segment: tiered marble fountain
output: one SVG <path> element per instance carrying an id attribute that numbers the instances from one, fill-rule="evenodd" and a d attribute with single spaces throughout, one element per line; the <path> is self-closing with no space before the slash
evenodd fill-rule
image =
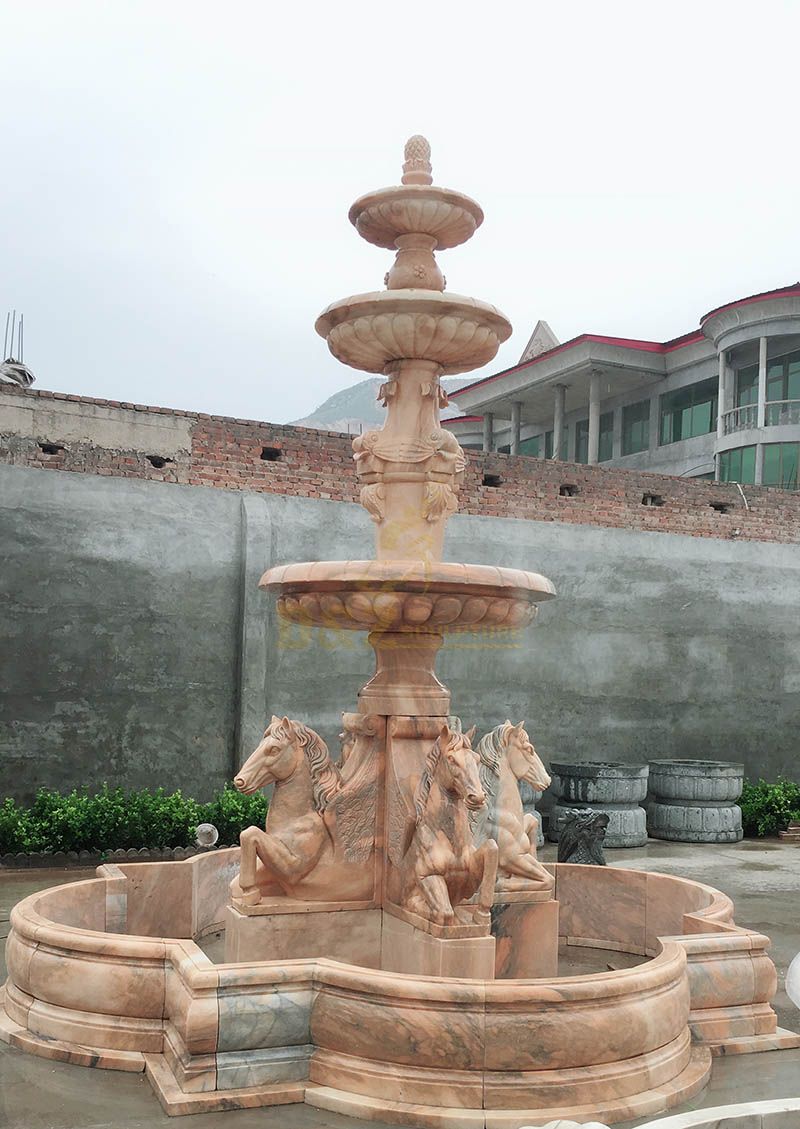
<path id="1" fill-rule="evenodd" d="M 522 811 L 517 781 L 544 789 L 549 779 L 521 721 L 502 721 L 478 742 L 451 712 L 449 693 L 434 674 L 434 660 L 447 631 L 493 632 L 523 627 L 555 589 L 536 572 L 441 562 L 445 522 L 455 510 L 465 454 L 439 422 L 442 374 L 463 372 L 490 361 L 511 327 L 494 306 L 448 293 L 433 252 L 467 241 L 484 217 L 474 200 L 432 184 L 428 144 L 417 136 L 407 143 L 402 185 L 364 196 L 349 214 L 364 239 L 397 252 L 384 289 L 333 303 L 316 322 L 335 356 L 355 368 L 385 374 L 386 425 L 353 442 L 363 504 L 376 524 L 376 560 L 289 565 L 265 573 L 261 585 L 277 595 L 280 616 L 297 623 L 369 632 L 377 669 L 344 719 L 342 756 L 335 763 L 320 736 L 300 720 L 275 716 L 235 782 L 243 792 L 275 784 L 265 829 L 249 828 L 236 849 L 211 852 L 182 863 L 103 865 L 95 877 L 28 897 L 12 911 L 0 1037 L 41 1056 L 119 1070 L 145 1070 L 169 1114 L 303 1101 L 365 1118 L 445 1129 L 513 1127 L 564 1117 L 612 1122 L 663 1110 L 692 1097 L 706 1082 L 713 1053 L 738 1053 L 800 1045 L 798 1037 L 778 1029 L 770 1001 L 777 985 L 766 936 L 735 926 L 728 897 L 695 881 L 614 868 L 538 862 L 535 819 Z M 617 950 L 639 959 L 620 970 L 558 977 L 560 951 Z M 225 930 L 225 963 L 213 963 L 197 942 Z"/>

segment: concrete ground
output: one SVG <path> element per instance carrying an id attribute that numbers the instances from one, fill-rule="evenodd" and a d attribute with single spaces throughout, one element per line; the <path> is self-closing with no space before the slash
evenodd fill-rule
<path id="1" fill-rule="evenodd" d="M 0 1044 L 0 1129 L 155 1129 L 196 1124 L 199 1129 L 357 1129 L 365 1123 L 302 1105 L 198 1115 L 178 1121 L 166 1117 L 144 1076 L 83 1068 L 36 1058 Z M 800 1031 L 800 1013 L 788 999 L 783 986 L 788 965 L 800 948 L 800 848 L 769 841 L 748 841 L 732 846 L 708 847 L 651 842 L 646 848 L 606 852 L 611 864 L 693 877 L 730 894 L 736 903 L 736 923 L 767 933 L 773 941 L 772 955 L 778 969 L 779 989 L 774 1005 L 781 1026 Z M 800 1049 L 715 1059 L 711 1081 L 702 1094 L 673 1112 L 740 1102 L 800 1096 Z M 10 910 L 16 901 L 37 889 L 90 876 L 93 872 L 74 870 L 0 872 L 0 945 L 4 946 Z M 554 857 L 555 848 L 548 844 L 540 854 L 546 862 Z M 0 953 L 0 980 L 5 980 L 5 965 Z M 624 1129 L 644 1123 L 628 1122 Z"/>

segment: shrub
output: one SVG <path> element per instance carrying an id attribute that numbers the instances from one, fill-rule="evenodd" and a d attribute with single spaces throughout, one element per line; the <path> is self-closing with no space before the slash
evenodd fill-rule
<path id="1" fill-rule="evenodd" d="M 85 789 L 64 794 L 40 788 L 32 805 L 26 809 L 7 797 L 0 805 L 0 854 L 39 851 L 96 851 L 148 847 L 164 848 L 194 845 L 197 825 L 203 822 L 213 823 L 218 828 L 220 844 L 236 844 L 242 829 L 252 824 L 263 825 L 268 804 L 264 795 L 241 796 L 230 784 L 210 802 L 201 803 L 179 791 L 168 794 L 163 789 L 126 792 L 105 784 L 97 793 L 90 793 Z"/>
<path id="2" fill-rule="evenodd" d="M 762 836 L 773 835 L 785 828 L 791 820 L 800 818 L 800 784 L 780 776 L 774 784 L 761 780 L 756 783 L 745 781 L 739 803 L 742 811 L 743 828 L 746 835 Z"/>

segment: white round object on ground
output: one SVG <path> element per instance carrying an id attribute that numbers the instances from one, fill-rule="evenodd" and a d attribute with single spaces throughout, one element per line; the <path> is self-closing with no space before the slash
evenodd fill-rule
<path id="1" fill-rule="evenodd" d="M 197 826 L 196 833 L 196 842 L 198 846 L 205 847 L 210 847 L 215 845 L 218 841 L 219 835 L 217 828 L 212 824 L 208 823 L 203 823 Z"/>
<path id="2" fill-rule="evenodd" d="M 787 994 L 794 1005 L 800 1010 L 800 952 L 793 959 L 788 969 L 785 981 L 785 986 Z"/>
<path id="3" fill-rule="evenodd" d="M 558 1119 L 548 1123 L 541 1129 L 608 1129 L 610 1128 L 598 1122 L 584 1123 L 579 1123 L 574 1121 Z M 533 1126 L 523 1126 L 522 1129 L 537 1129 Z"/>

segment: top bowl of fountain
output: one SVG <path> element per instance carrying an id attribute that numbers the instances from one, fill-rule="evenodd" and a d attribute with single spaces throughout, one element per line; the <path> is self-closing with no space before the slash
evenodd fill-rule
<path id="1" fill-rule="evenodd" d="M 406 144 L 402 184 L 370 192 L 359 198 L 350 208 L 349 218 L 362 238 L 378 247 L 395 250 L 397 237 L 411 234 L 421 234 L 434 238 L 438 250 L 453 248 L 467 241 L 484 220 L 484 214 L 479 204 L 468 196 L 457 191 L 433 185 L 430 167 L 430 146 L 425 138 L 415 134 Z"/>
<path id="2" fill-rule="evenodd" d="M 375 245 L 397 251 L 395 262 L 384 278 L 387 289 L 351 296 L 330 304 L 317 319 L 315 327 L 337 360 L 362 371 L 384 373 L 393 362 L 413 360 L 435 362 L 441 374 L 459 374 L 489 363 L 511 332 L 510 321 L 494 306 L 469 297 L 444 292 L 447 283 L 436 261 L 434 252 L 464 244 L 483 221 L 483 210 L 466 194 L 432 184 L 429 143 L 418 134 L 407 141 L 401 185 L 373 191 L 356 200 L 348 216 L 362 238 Z"/>

